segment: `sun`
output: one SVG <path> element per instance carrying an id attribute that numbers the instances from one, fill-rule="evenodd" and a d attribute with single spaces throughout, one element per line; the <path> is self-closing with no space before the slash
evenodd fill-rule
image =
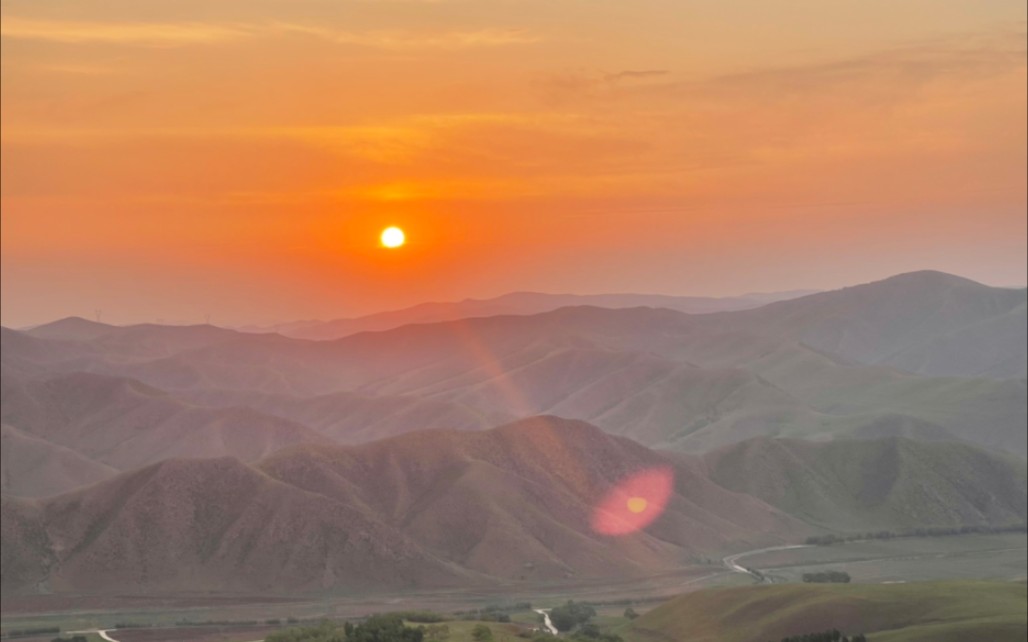
<path id="1" fill-rule="evenodd" d="M 391 226 L 386 228 L 381 232 L 380 239 L 382 246 L 388 248 L 397 248 L 403 246 L 406 241 L 405 232 L 400 228 L 395 226 Z"/>

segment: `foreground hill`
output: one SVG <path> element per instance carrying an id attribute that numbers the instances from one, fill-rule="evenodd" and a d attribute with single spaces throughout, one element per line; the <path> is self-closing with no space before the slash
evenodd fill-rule
<path id="1" fill-rule="evenodd" d="M 635 620 L 622 634 L 631 642 L 667 642 L 681 640 L 700 642 L 768 642 L 786 637 L 837 629 L 849 635 L 863 633 L 876 642 L 958 642 L 971 639 L 1001 642 L 1022 642 L 1028 628 L 1028 597 L 1024 583 L 1008 583 L 961 581 L 878 585 L 772 585 L 702 590 L 679 597 L 656 608 Z"/>
<path id="2" fill-rule="evenodd" d="M 632 576 L 668 570 L 697 554 L 708 556 L 795 541 L 828 530 L 850 531 L 870 514 L 887 526 L 1006 525 L 1025 521 L 1025 503 L 1005 499 L 1004 510 L 983 510 L 976 496 L 949 493 L 948 488 L 976 485 L 983 497 L 1025 497 L 1024 464 L 1006 474 L 992 472 L 1006 463 L 983 452 L 948 474 L 926 464 L 948 465 L 949 461 L 915 453 L 898 460 L 899 476 L 920 484 L 923 494 L 891 493 L 867 501 L 878 490 L 874 480 L 829 487 L 840 508 L 829 513 L 819 497 L 773 506 L 755 489 L 737 490 L 718 481 L 743 477 L 754 461 L 723 459 L 715 464 L 694 457 L 656 452 L 583 423 L 543 416 L 483 432 L 424 431 L 359 446 L 294 446 L 249 466 L 235 459 L 171 460 L 127 473 L 75 492 L 41 500 L 5 498 L 3 510 L 4 589 L 15 591 L 172 591 L 176 590 L 351 591 Z M 643 510 L 652 523 L 616 536 L 596 525 L 613 510 L 622 512 L 616 524 L 632 522 L 617 499 L 620 487 L 641 476 L 651 480 L 629 492 L 648 501 Z M 774 479 L 787 477 L 794 462 L 774 457 L 760 473 Z M 900 519 L 887 524 L 886 517 L 905 510 L 926 520 Z M 827 445 L 814 443 L 811 458 Z M 915 452 L 922 444 L 902 446 Z"/>
<path id="3" fill-rule="evenodd" d="M 338 587 L 399 588 L 414 585 L 453 585 L 461 571 L 423 552 L 399 532 L 371 519 L 354 507 L 305 492 L 272 479 L 232 458 L 195 460 L 170 460 L 125 474 L 86 489 L 42 501 L 5 499 L 3 506 L 4 589 L 32 587 L 48 591 L 111 592 L 205 590 L 274 592 L 284 590 L 318 590 Z"/>
<path id="4" fill-rule="evenodd" d="M 664 568 L 696 550 L 714 551 L 728 545 L 746 547 L 795 539 L 810 530 L 801 523 L 748 496 L 727 491 L 700 477 L 687 463 L 674 466 L 677 478 L 665 514 L 648 531 L 617 538 L 597 534 L 590 525 L 595 505 L 629 473 L 675 465 L 664 456 L 581 423 L 540 418 L 481 433 L 424 432 L 357 447 L 301 447 L 283 451 L 253 467 L 233 459 L 171 460 L 131 472 L 82 490 L 43 500 L 4 500 L 4 552 L 18 563 L 2 573 L 5 590 L 26 591 L 42 585 L 53 590 L 249 590 L 274 591 L 400 589 L 474 583 L 640 574 Z"/>
<path id="5" fill-rule="evenodd" d="M 318 494 L 366 506 L 434 552 L 482 572 L 509 579 L 622 574 L 654 569 L 691 553 L 718 550 L 729 543 L 748 546 L 761 540 L 789 538 L 807 527 L 747 495 L 730 492 L 708 481 L 693 460 L 676 461 L 628 440 L 610 436 L 586 423 L 539 417 L 477 434 L 429 430 L 352 448 L 294 448 L 279 453 L 260 463 L 260 469 L 273 477 Z M 591 523 L 597 507 L 610 490 L 637 472 L 673 469 L 672 491 L 662 516 L 650 528 L 619 539 L 598 534 Z"/>

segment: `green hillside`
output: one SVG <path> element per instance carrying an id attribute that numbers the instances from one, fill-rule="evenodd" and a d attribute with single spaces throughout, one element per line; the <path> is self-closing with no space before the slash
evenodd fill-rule
<path id="1" fill-rule="evenodd" d="M 993 454 L 964 444 L 949 442 L 922 442 L 905 439 L 849 440 L 821 443 L 798 440 L 758 438 L 723 448 L 705 456 L 711 479 L 727 489 L 750 494 L 801 520 L 835 529 L 857 531 L 910 527 L 976 524 L 1013 524 L 1025 521 L 1026 469 L 1023 459 Z"/>
<path id="2" fill-rule="evenodd" d="M 960 581 L 899 584 L 853 585 L 764 585 L 703 590 L 676 598 L 647 613 L 620 632 L 630 642 L 765 642 L 786 636 L 837 629 L 847 634 L 865 633 L 873 642 L 941 642 L 975 639 L 993 642 L 1026 640 L 1028 596 L 1024 583 Z"/>

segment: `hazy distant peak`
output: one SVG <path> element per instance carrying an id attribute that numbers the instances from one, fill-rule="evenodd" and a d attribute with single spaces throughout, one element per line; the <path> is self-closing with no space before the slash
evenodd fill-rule
<path id="1" fill-rule="evenodd" d="M 44 338 L 80 340 L 90 340 L 117 329 L 117 326 L 110 325 L 76 316 L 71 316 L 27 329 L 23 332 L 35 337 Z"/>
<path id="2" fill-rule="evenodd" d="M 891 284 L 907 284 L 920 287 L 958 286 L 991 287 L 979 282 L 963 277 L 935 270 L 920 270 L 900 274 L 880 280 L 874 283 Z"/>

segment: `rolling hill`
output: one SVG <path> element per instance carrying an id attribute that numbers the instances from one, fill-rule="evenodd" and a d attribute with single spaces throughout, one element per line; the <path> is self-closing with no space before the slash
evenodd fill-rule
<path id="1" fill-rule="evenodd" d="M 798 440 L 757 438 L 708 453 L 704 458 L 710 467 L 710 478 L 725 488 L 749 494 L 807 522 L 856 531 L 903 528 L 932 524 L 1016 523 L 1024 519 L 1026 502 L 1026 468 L 1022 460 L 1001 457 L 961 444 L 949 442 L 920 442 L 897 438 L 819 443 Z"/>
<path id="2" fill-rule="evenodd" d="M 10 446 L 25 454 L 32 447 L 40 455 L 39 444 L 48 443 L 53 454 L 66 455 L 69 451 L 103 466 L 126 470 L 173 457 L 235 456 L 245 461 L 253 461 L 287 445 L 304 442 L 329 443 L 328 439 L 302 425 L 242 406 L 211 409 L 187 403 L 165 392 L 131 379 L 79 372 L 40 379 L 19 380 L 12 376 L 4 377 L 2 384 L 2 421 L 19 430 L 23 438 L 10 440 Z M 68 463 L 67 456 L 48 462 L 59 468 Z M 22 456 L 11 454 L 13 460 Z"/>
<path id="3" fill-rule="evenodd" d="M 70 449 L 24 433 L 3 423 L 0 453 L 0 491 L 5 494 L 29 497 L 54 495 L 88 485 L 112 476 L 118 472 L 115 468 L 92 460 Z"/>
<path id="4" fill-rule="evenodd" d="M 480 411 L 458 403 L 428 399 L 412 395 L 371 395 L 344 391 L 307 397 L 294 395 L 226 390 L 202 390 L 185 393 L 189 400 L 199 405 L 214 407 L 248 407 L 265 414 L 284 418 L 308 427 L 340 444 L 368 442 L 409 432 L 412 426 L 424 429 L 484 430 L 510 421 L 513 417 L 497 412 Z"/>
<path id="5" fill-rule="evenodd" d="M 637 619 L 621 633 L 630 642 L 671 642 L 681 640 L 700 642 L 768 642 L 786 637 L 837 629 L 849 635 L 863 633 L 876 642 L 957 642 L 970 639 L 986 639 L 1001 642 L 1019 642 L 1025 639 L 1027 598 L 1025 583 L 959 581 L 878 585 L 771 585 L 703 590 L 687 594 L 661 605 Z"/>

